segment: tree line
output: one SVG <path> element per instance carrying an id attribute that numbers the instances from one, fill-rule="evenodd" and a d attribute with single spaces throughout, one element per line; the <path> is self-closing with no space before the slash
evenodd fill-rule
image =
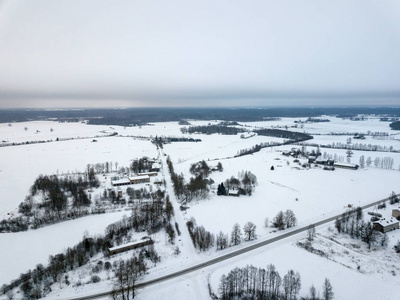
<path id="1" fill-rule="evenodd" d="M 241 227 L 238 223 L 235 223 L 232 229 L 230 237 L 226 234 L 221 231 L 216 235 L 215 235 L 208 231 L 202 226 L 197 224 L 195 218 L 192 217 L 186 224 L 194 246 L 201 251 L 206 251 L 215 245 L 216 245 L 216 251 L 225 249 L 229 247 L 241 244 L 243 241 L 246 242 L 254 240 L 257 238 L 256 231 L 256 225 L 252 222 L 248 222 L 244 225 L 243 230 L 243 234 Z"/>
<path id="2" fill-rule="evenodd" d="M 194 134 L 192 133 L 213 134 L 234 135 L 247 131 L 242 128 L 235 127 L 223 125 L 207 125 L 205 126 L 195 126 L 183 127 L 181 128 L 181 132 L 185 134 L 185 133 Z"/>
<path id="3" fill-rule="evenodd" d="M 274 265 L 270 264 L 266 269 L 262 268 L 258 268 L 251 265 L 241 268 L 236 267 L 227 274 L 221 276 L 218 291 L 219 289 L 220 299 L 224 300 L 233 299 L 249 299 L 272 300 L 295 300 L 300 292 L 301 286 L 301 275 L 293 270 L 289 270 L 282 278 Z M 330 300 L 334 298 L 333 288 L 329 279 L 325 278 L 322 288 L 322 298 L 319 297 L 319 293 L 313 285 L 310 288 L 308 296 L 300 298 L 307 300 L 315 300 L 319 299 Z"/>
<path id="4" fill-rule="evenodd" d="M 397 153 L 400 152 L 400 150 L 395 150 L 392 145 L 388 147 L 384 145 L 378 145 L 366 144 L 358 143 L 350 144 L 338 142 L 334 142 L 331 144 L 321 144 L 305 143 L 301 143 L 301 145 L 310 146 L 316 147 L 319 146 L 322 148 L 340 149 L 351 150 L 367 151 L 386 152 L 393 152 Z"/>

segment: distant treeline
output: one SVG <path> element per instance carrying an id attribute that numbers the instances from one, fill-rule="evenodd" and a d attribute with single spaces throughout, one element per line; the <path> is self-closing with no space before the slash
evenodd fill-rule
<path id="1" fill-rule="evenodd" d="M 181 128 L 181 132 L 183 133 L 187 133 L 191 134 L 195 133 L 210 134 L 217 134 L 232 135 L 236 135 L 240 133 L 247 131 L 241 128 L 234 127 L 222 125 L 208 125 L 206 126 L 191 126 L 187 128 L 185 127 Z"/>
<path id="2" fill-rule="evenodd" d="M 391 123 L 390 126 L 392 130 L 400 130 L 400 121 L 398 121 Z"/>
<path id="3" fill-rule="evenodd" d="M 253 108 L 249 109 L 245 108 L 141 108 L 115 109 L 92 109 L 70 110 L 32 110 L 14 109 L 0 110 L 0 123 L 29 121 L 40 120 L 53 120 L 65 122 L 88 120 L 90 124 L 113 125 L 129 126 L 136 125 L 142 125 L 151 122 L 162 122 L 179 121 L 183 119 L 210 120 L 236 121 L 241 122 L 258 121 L 262 121 L 272 117 L 291 117 L 295 118 L 304 117 L 317 117 L 323 115 L 336 115 L 349 118 L 362 114 L 386 115 L 389 117 L 400 117 L 400 108 L 391 108 L 387 107 L 373 108 L 364 107 L 340 108 L 317 108 L 294 107 L 290 108 Z"/>
<path id="4" fill-rule="evenodd" d="M 254 132 L 262 136 L 278 137 L 281 138 L 293 140 L 291 141 L 294 142 L 309 140 L 313 138 L 311 135 L 304 133 L 297 132 L 285 130 L 275 129 L 262 129 L 254 131 Z"/>
<path id="5" fill-rule="evenodd" d="M 199 139 L 189 138 L 185 137 L 167 136 L 159 136 L 161 137 L 156 136 L 153 142 L 154 142 L 157 144 L 161 143 L 160 142 L 164 144 L 166 143 L 177 142 L 200 142 L 203 140 Z"/>

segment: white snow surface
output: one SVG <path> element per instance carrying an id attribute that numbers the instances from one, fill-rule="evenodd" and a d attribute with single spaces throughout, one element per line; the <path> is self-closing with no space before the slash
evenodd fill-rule
<path id="1" fill-rule="evenodd" d="M 182 236 L 178 237 L 175 245 L 168 245 L 162 232 L 155 236 L 155 247 L 163 261 L 152 267 L 144 280 L 168 273 L 235 249 L 231 248 L 217 253 L 214 249 L 201 253 L 194 249 L 185 227 L 185 221 L 194 216 L 198 224 L 215 234 L 221 230 L 230 235 L 233 224 L 237 222 L 242 226 L 249 220 L 257 225 L 258 240 L 274 236 L 271 228 L 264 228 L 264 221 L 267 216 L 270 222 L 279 210 L 293 209 L 300 226 L 346 210 L 348 203 L 357 206 L 385 198 L 393 191 L 400 193 L 399 153 L 356 151 L 350 161 L 357 164 L 361 155 L 372 158 L 389 156 L 394 159 L 394 170 L 383 170 L 373 166 L 355 171 L 339 169 L 326 172 L 319 167 L 303 168 L 291 158 L 281 155 L 282 150 L 288 150 L 294 146 L 266 148 L 255 154 L 231 159 L 239 150 L 251 147 L 262 142 L 281 142 L 282 139 L 257 136 L 242 140 L 239 136 L 207 135 L 183 135 L 177 122 L 158 123 L 143 127 L 93 126 L 80 123 L 26 122 L 27 123 L 0 124 L 0 138 L 9 142 L 21 142 L 42 135 L 44 139 L 86 137 L 67 141 L 4 147 L 0 147 L 0 191 L 3 196 L 0 200 L 0 218 L 10 217 L 9 213 L 16 213 L 18 205 L 28 193 L 35 178 L 40 174 L 58 174 L 85 170 L 87 164 L 109 161 L 118 162 L 120 166 L 128 166 L 131 159 L 144 156 L 155 157 L 159 155 L 155 147 L 146 139 L 137 138 L 165 135 L 200 138 L 203 142 L 194 143 L 184 142 L 165 145 L 163 152 L 170 156 L 174 164 L 175 172 L 184 174 L 187 182 L 190 178 L 189 169 L 191 164 L 203 159 L 211 166 L 221 162 L 224 168 L 223 172 L 213 172 L 210 176 L 217 184 L 247 169 L 257 176 L 258 183 L 252 196 L 220 197 L 211 191 L 209 198 L 191 201 L 187 212 L 181 212 L 173 194 L 168 172 L 163 170 L 167 184 L 167 190 L 174 205 L 175 219 L 180 225 Z M 394 276 L 378 266 L 385 255 L 394 260 L 390 247 L 400 238 L 400 230 L 391 232 L 391 246 L 373 263 L 365 258 L 376 256 L 381 250 L 353 254 L 356 260 L 373 265 L 364 273 L 357 270 L 356 265 L 345 258 L 335 261 L 320 257 L 296 246 L 296 242 L 305 237 L 303 233 L 187 275 L 139 290 L 136 299 L 208 299 L 207 277 L 216 293 L 220 277 L 236 267 L 250 265 L 266 268 L 269 263 L 275 264 L 282 278 L 290 268 L 299 272 L 302 280 L 301 296 L 306 296 L 312 283 L 320 291 L 325 277 L 330 279 L 337 299 L 398 299 L 398 275 Z M 86 217 L 26 232 L 1 234 L 2 255 L 0 259 L 0 284 L 6 283 L 39 263 L 46 264 L 49 254 L 55 254 L 80 241 L 85 231 L 94 234 L 102 233 L 108 224 L 116 221 L 129 212 L 122 211 L 112 214 Z M 392 134 L 387 122 L 381 122 L 376 118 L 358 122 L 330 117 L 325 117 L 331 119 L 329 123 L 304 124 L 304 129 L 288 128 L 303 132 L 323 134 L 310 141 L 319 143 L 346 142 L 346 137 L 326 135 L 332 132 L 385 132 Z M 110 283 L 104 275 L 100 284 L 86 284 L 78 288 L 54 287 L 48 299 L 65 299 L 109 289 Z M 250 127 L 292 126 L 295 119 L 285 118 L 279 121 L 248 123 L 241 123 Z M 324 237 L 331 233 L 327 228 L 333 224 L 317 229 L 319 246 L 326 249 L 343 246 L 329 244 Z M 356 142 L 386 145 L 400 150 L 397 134 L 391 140 L 362 140 Z M 123 136 L 98 138 L 96 143 L 92 142 L 95 136 L 116 131 Z M 345 149 L 320 149 L 332 155 L 345 156 Z M 215 122 L 189 121 L 194 125 L 204 125 Z M 182 253 L 176 257 L 172 254 L 177 245 Z M 131 257 L 128 252 L 115 258 Z M 347 243 L 361 243 L 355 239 Z M 385 212 L 390 215 L 390 205 Z M 37 129 L 41 133 L 30 133 Z M 392 264 L 399 264 L 398 258 Z"/>

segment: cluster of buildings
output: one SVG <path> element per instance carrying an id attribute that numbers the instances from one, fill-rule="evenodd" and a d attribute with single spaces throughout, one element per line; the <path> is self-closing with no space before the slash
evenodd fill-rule
<path id="1" fill-rule="evenodd" d="M 319 165 L 321 165 L 329 168 L 330 167 L 331 169 L 338 168 L 353 170 L 357 170 L 359 167 L 359 165 L 351 163 L 339 162 L 337 162 L 331 159 L 324 159 L 320 157 L 313 156 L 309 156 L 308 158 L 308 162 L 311 164 L 312 163 Z"/>
<path id="2" fill-rule="evenodd" d="M 314 164 L 323 166 L 325 170 L 333 170 L 336 168 L 346 169 L 353 170 L 357 170 L 359 167 L 359 165 L 350 163 L 340 162 L 336 162 L 335 160 L 331 159 L 323 159 L 319 153 L 317 153 L 314 155 L 309 155 L 301 151 L 300 149 L 293 148 L 289 151 L 283 151 L 282 154 L 286 156 L 290 156 L 296 158 L 300 156 L 309 158 L 308 159 L 308 164 Z"/>

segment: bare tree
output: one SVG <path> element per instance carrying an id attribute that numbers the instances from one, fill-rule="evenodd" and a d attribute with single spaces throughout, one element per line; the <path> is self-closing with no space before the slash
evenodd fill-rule
<path id="1" fill-rule="evenodd" d="M 312 224 L 308 227 L 307 232 L 307 240 L 311 242 L 313 241 L 316 234 L 315 226 L 316 225 Z"/>
<path id="2" fill-rule="evenodd" d="M 312 300 L 318 300 L 317 296 L 317 292 L 315 287 L 314 286 L 313 284 L 310 288 L 310 295 L 309 299 Z"/>
<path id="3" fill-rule="evenodd" d="M 382 235 L 381 233 L 380 242 L 381 247 L 386 248 L 387 248 L 387 247 L 389 243 L 389 238 L 387 234 L 388 233 L 383 233 Z"/>
<path id="4" fill-rule="evenodd" d="M 283 284 L 285 299 L 290 300 L 296 299 L 296 295 L 299 293 L 301 286 L 301 282 L 300 275 L 297 271 L 296 274 L 293 270 L 289 270 L 287 274 L 284 276 L 283 280 Z"/>
<path id="5" fill-rule="evenodd" d="M 134 286 L 136 282 L 139 272 L 139 268 L 138 270 L 140 264 L 135 257 L 125 261 L 121 260 L 118 261 L 114 270 L 115 276 L 113 294 L 113 299 L 118 299 L 117 296 L 119 295 L 125 300 L 133 299 L 135 295 L 135 290 Z"/>
<path id="6" fill-rule="evenodd" d="M 241 243 L 241 237 L 242 233 L 241 232 L 240 225 L 237 223 L 235 223 L 232 230 L 231 237 L 231 242 L 233 245 L 237 245 Z"/>
<path id="7" fill-rule="evenodd" d="M 285 227 L 285 220 L 284 215 L 282 211 L 280 211 L 275 217 L 272 222 L 272 226 L 280 230 L 283 230 Z"/>
<path id="8" fill-rule="evenodd" d="M 216 242 L 217 250 L 221 250 L 227 248 L 228 246 L 228 235 L 223 233 L 224 232 L 220 231 L 217 236 L 216 238 Z"/>
<path id="9" fill-rule="evenodd" d="M 256 239 L 256 232 L 255 234 L 256 229 L 256 225 L 253 223 L 249 221 L 244 226 L 245 241 L 250 241 Z"/>
<path id="10" fill-rule="evenodd" d="M 284 221 L 287 229 L 288 228 L 295 226 L 296 226 L 297 222 L 297 220 L 293 211 L 289 209 L 284 213 Z"/>
<path id="11" fill-rule="evenodd" d="M 372 244 L 376 243 L 378 238 L 378 232 L 374 230 L 371 222 L 368 222 L 364 224 L 361 229 L 361 240 L 368 244 L 368 248 L 370 249 Z"/>
<path id="12" fill-rule="evenodd" d="M 364 155 L 362 155 L 359 160 L 360 169 L 361 167 L 363 169 L 365 166 L 365 159 Z"/>

